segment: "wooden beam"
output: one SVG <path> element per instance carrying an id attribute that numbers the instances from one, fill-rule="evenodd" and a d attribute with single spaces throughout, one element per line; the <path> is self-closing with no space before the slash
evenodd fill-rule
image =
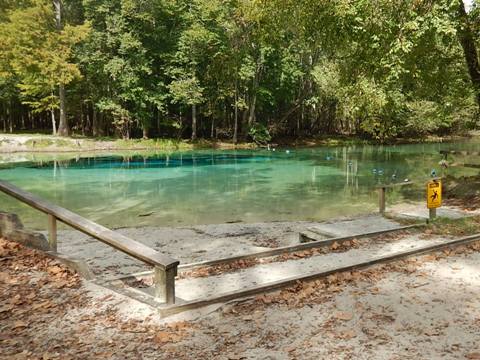
<path id="1" fill-rule="evenodd" d="M 48 228 L 48 240 L 50 247 L 51 251 L 56 252 L 58 251 L 57 242 L 57 222 L 55 216 L 48 214 L 48 218 L 47 222 L 48 222 L 47 226 Z"/>
<path id="2" fill-rule="evenodd" d="M 171 268 L 166 270 L 156 267 L 155 266 L 154 273 L 154 296 L 157 301 L 170 305 L 175 303 L 175 277 L 177 274 L 176 268 Z"/>
<path id="3" fill-rule="evenodd" d="M 379 212 L 382 216 L 383 215 L 385 214 L 386 206 L 386 196 L 385 198 L 386 188 L 384 187 L 382 187 L 378 189 L 379 193 Z"/>
<path id="4" fill-rule="evenodd" d="M 224 302 L 249 296 L 273 291 L 293 285 L 300 281 L 307 281 L 326 277 L 333 274 L 341 273 L 365 269 L 375 265 L 387 263 L 438 251 L 447 248 L 451 248 L 480 240 L 480 233 L 475 235 L 453 240 L 442 244 L 430 245 L 416 249 L 408 250 L 385 256 L 325 271 L 314 272 L 301 275 L 244 289 L 242 290 L 218 294 L 208 298 L 189 301 L 181 304 L 160 308 L 159 311 L 162 316 L 168 316 L 185 311 L 217 303 Z"/>
<path id="5" fill-rule="evenodd" d="M 352 235 L 327 239 L 313 239 L 302 234 L 301 232 L 300 237 L 306 237 L 315 241 L 305 242 L 304 240 L 302 243 L 263 251 L 260 252 L 213 260 L 209 260 L 195 263 L 180 265 L 179 268 L 182 271 L 207 266 L 212 266 L 236 261 L 240 260 L 265 258 L 275 256 L 301 251 L 328 246 L 336 242 L 340 243 L 344 241 L 351 240 L 357 238 L 363 238 L 399 231 L 413 229 L 417 227 L 425 226 L 425 224 L 415 224 L 413 225 L 404 226 L 394 229 L 377 231 L 361 234 Z"/>
<path id="6" fill-rule="evenodd" d="M 399 187 L 412 185 L 420 183 L 425 184 L 426 184 L 430 181 L 435 180 L 442 180 L 442 177 L 434 177 L 428 180 L 419 182 L 417 181 L 406 181 L 397 183 L 385 184 L 380 185 L 376 186 L 377 189 L 386 188 L 384 189 Z"/>

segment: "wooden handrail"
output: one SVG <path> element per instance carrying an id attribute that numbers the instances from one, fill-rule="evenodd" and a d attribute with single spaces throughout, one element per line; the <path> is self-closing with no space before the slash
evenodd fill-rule
<path id="1" fill-rule="evenodd" d="M 174 303 L 174 278 L 177 273 L 177 269 L 179 261 L 160 253 L 153 249 L 141 243 L 109 229 L 61 207 L 51 203 L 19 188 L 5 181 L 0 180 L 0 191 L 48 215 L 49 239 L 53 250 L 56 251 L 56 219 L 78 230 L 111 246 L 112 247 L 154 267 L 157 274 L 156 278 L 156 292 L 157 297 L 162 298 L 168 303 Z"/>
<path id="2" fill-rule="evenodd" d="M 411 181 L 406 181 L 402 182 L 389 184 L 385 184 L 376 186 L 379 192 L 379 213 L 383 215 L 384 213 L 385 215 L 386 207 L 386 189 L 404 186 L 417 184 L 419 182 Z M 426 185 L 431 180 L 438 181 L 443 179 L 440 177 L 434 177 L 425 182 Z"/>

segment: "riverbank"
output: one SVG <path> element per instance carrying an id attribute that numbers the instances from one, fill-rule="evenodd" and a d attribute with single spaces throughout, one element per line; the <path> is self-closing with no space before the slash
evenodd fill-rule
<path id="1" fill-rule="evenodd" d="M 256 144 L 250 143 L 235 144 L 219 141 L 200 140 L 194 143 L 186 140 L 168 139 L 136 139 L 126 140 L 110 138 L 61 137 L 38 134 L 0 134 L 0 153 L 21 153 L 25 152 L 38 153 L 70 153 L 108 151 L 127 151 L 131 150 L 164 151 L 191 150 L 208 148 L 219 149 L 232 149 L 236 148 L 241 149 L 255 148 Z"/>
<path id="2" fill-rule="evenodd" d="M 132 139 L 128 140 L 109 138 L 63 137 L 40 134 L 0 134 L 0 153 L 69 153 L 111 151 L 170 151 L 208 149 L 253 149 L 259 146 L 252 142 L 243 142 L 236 144 L 230 141 L 222 140 L 199 139 L 195 142 L 180 139 Z M 343 146 L 362 145 L 380 145 L 377 141 L 367 140 L 356 137 L 340 136 L 329 136 L 327 137 L 305 138 L 283 138 L 274 141 L 274 146 L 287 147 Z M 426 143 L 460 141 L 479 135 L 478 133 L 471 133 L 461 136 L 448 136 L 444 137 L 430 136 L 419 138 L 402 138 L 396 139 L 390 143 L 392 144 Z"/>

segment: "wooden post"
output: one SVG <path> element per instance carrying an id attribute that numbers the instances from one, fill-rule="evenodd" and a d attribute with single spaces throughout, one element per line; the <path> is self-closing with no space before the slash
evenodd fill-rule
<path id="1" fill-rule="evenodd" d="M 168 305 L 175 304 L 175 277 L 177 274 L 177 268 L 176 266 L 169 269 L 165 270 L 155 266 L 154 275 L 155 299 L 162 303 L 166 303 Z"/>
<path id="2" fill-rule="evenodd" d="M 48 240 L 50 247 L 51 251 L 57 252 L 57 222 L 55 216 L 48 214 Z"/>
<path id="3" fill-rule="evenodd" d="M 436 218 L 437 214 L 437 209 L 435 208 L 430 208 L 429 211 L 429 220 L 432 221 Z"/>
<path id="4" fill-rule="evenodd" d="M 384 215 L 385 214 L 386 206 L 386 201 L 385 197 L 386 189 L 385 187 L 381 187 L 380 189 L 379 187 L 379 210 L 380 214 Z"/>

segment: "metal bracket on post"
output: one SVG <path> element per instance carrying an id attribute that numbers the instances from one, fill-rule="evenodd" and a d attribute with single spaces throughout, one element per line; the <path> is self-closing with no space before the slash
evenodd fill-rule
<path id="1" fill-rule="evenodd" d="M 169 305 L 175 304 L 175 277 L 177 274 L 177 265 L 166 270 L 159 267 L 154 267 L 154 277 L 155 299 L 162 303 Z"/>
<path id="2" fill-rule="evenodd" d="M 386 192 L 386 188 L 384 187 L 380 187 L 379 190 L 379 211 L 381 215 L 384 215 L 386 210 L 386 198 L 385 196 Z"/>
<path id="3" fill-rule="evenodd" d="M 48 240 L 50 247 L 51 251 L 56 252 L 57 252 L 57 219 L 52 215 L 48 214 Z"/>

